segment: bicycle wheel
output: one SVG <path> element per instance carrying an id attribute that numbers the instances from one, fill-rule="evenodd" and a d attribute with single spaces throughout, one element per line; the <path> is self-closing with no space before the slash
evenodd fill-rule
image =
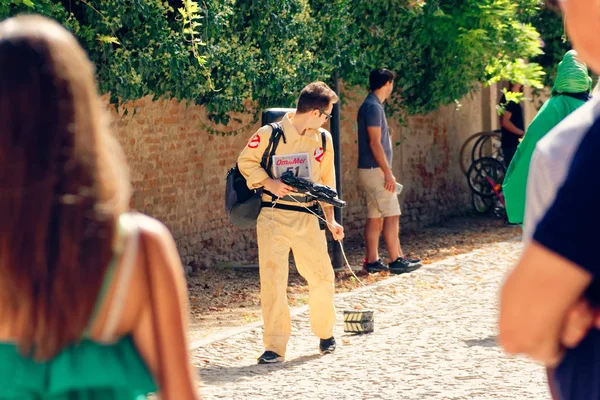
<path id="1" fill-rule="evenodd" d="M 463 144 L 459 152 L 459 161 L 460 167 L 462 172 L 466 175 L 469 165 L 473 162 L 472 155 L 472 151 L 474 142 L 483 135 L 487 135 L 491 132 L 478 132 L 468 137 Z"/>
<path id="2" fill-rule="evenodd" d="M 484 198 L 491 198 L 497 195 L 496 194 L 493 188 L 500 189 L 505 175 L 505 168 L 503 164 L 494 158 L 489 157 L 485 157 L 477 160 L 471 165 L 467 173 L 468 185 L 473 192 Z"/>
<path id="3" fill-rule="evenodd" d="M 471 153 L 471 162 L 475 162 L 477 160 L 481 158 L 486 157 L 498 158 L 499 153 L 501 153 L 501 140 L 500 142 L 501 135 L 499 131 L 493 131 L 480 136 L 474 144 Z"/>
<path id="4" fill-rule="evenodd" d="M 481 158 L 480 153 L 481 155 L 481 150 L 480 150 L 482 146 L 487 140 L 489 136 L 487 135 L 481 135 L 475 142 L 471 151 L 471 161 L 472 163 L 476 161 Z"/>
<path id="5" fill-rule="evenodd" d="M 483 214 L 489 213 L 495 203 L 493 198 L 483 197 L 479 195 L 472 191 L 471 193 L 472 201 L 472 206 L 474 210 L 478 213 Z"/>
<path id="6" fill-rule="evenodd" d="M 490 135 L 485 137 L 485 139 L 481 141 L 477 150 L 478 154 L 477 159 L 485 157 L 491 157 L 497 159 L 502 162 L 503 160 L 502 153 L 500 135 Z"/>

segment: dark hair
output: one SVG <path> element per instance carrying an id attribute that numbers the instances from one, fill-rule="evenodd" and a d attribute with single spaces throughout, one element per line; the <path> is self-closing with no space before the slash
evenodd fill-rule
<path id="1" fill-rule="evenodd" d="M 0 305 L 0 321 L 25 321 L 18 329 L 18 346 L 23 353 L 39 359 L 50 359 L 65 347 L 80 340 L 90 320 L 112 254 L 113 240 L 117 231 L 118 214 L 126 210 L 130 192 L 119 147 L 108 133 L 103 120 L 103 107 L 98 97 L 92 64 L 75 38 L 58 23 L 40 16 L 20 16 L 0 22 Z"/>
<path id="2" fill-rule="evenodd" d="M 390 70 L 384 69 L 375 69 L 370 72 L 369 78 L 369 82 L 370 90 L 374 91 L 379 89 L 389 82 L 394 80 L 396 78 L 396 74 Z"/>
<path id="3" fill-rule="evenodd" d="M 545 0 L 545 3 L 548 8 L 553 10 L 557 12 L 560 12 L 559 0 Z"/>
<path id="4" fill-rule="evenodd" d="M 323 82 L 313 82 L 308 85 L 302 90 L 298 100 L 296 112 L 299 114 L 304 114 L 316 109 L 323 110 L 329 107 L 329 103 L 337 103 L 338 97 L 336 93 L 327 85 Z"/>

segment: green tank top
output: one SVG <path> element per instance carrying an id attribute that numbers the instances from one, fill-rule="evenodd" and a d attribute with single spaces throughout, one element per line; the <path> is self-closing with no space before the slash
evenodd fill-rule
<path id="1" fill-rule="evenodd" d="M 0 400 L 145 400 L 147 394 L 157 392 L 157 386 L 147 366 L 136 348 L 131 335 L 121 338 L 115 343 L 109 344 L 96 342 L 90 339 L 88 327 L 81 341 L 64 349 L 55 357 L 42 363 L 20 355 L 18 348 L 14 343 L 0 343 Z M 122 304 L 117 304 L 124 297 L 119 298 L 119 293 L 126 293 L 128 284 L 126 270 L 131 270 L 135 264 L 131 261 L 137 253 L 137 228 L 133 216 L 124 213 L 119 219 L 119 235 L 113 257 L 107 270 L 89 325 L 93 324 L 109 287 L 113 282 L 118 261 L 123 253 L 123 265 L 116 282 L 115 297 L 117 302 L 114 306 L 122 310 Z M 113 304 L 107 322 L 114 327 L 120 313 L 112 318 Z M 128 241 L 128 248 L 123 250 L 124 239 L 129 236 L 132 240 Z"/>

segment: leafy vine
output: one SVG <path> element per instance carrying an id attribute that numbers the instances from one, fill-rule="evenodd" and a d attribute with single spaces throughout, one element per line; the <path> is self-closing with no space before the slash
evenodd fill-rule
<path id="1" fill-rule="evenodd" d="M 441 106 L 454 103 L 482 83 L 490 83 L 503 79 L 518 81 L 533 87 L 540 87 L 551 79 L 555 66 L 567 49 L 560 17 L 544 9 L 539 0 L 377 0 L 258 0 L 248 1 L 226 0 L 153 0 L 135 1 L 109 0 L 6 0 L 0 4 L 0 19 L 28 11 L 57 19 L 74 33 L 97 66 L 97 76 L 101 93 L 110 93 L 110 101 L 115 106 L 147 95 L 205 105 L 213 123 L 227 125 L 233 112 L 253 113 L 255 124 L 260 110 L 267 107 L 292 107 L 299 90 L 307 83 L 314 80 L 330 81 L 335 72 L 346 84 L 366 87 L 370 69 L 384 67 L 395 70 L 397 93 L 390 105 L 390 111 L 399 115 L 429 112 Z M 206 127 L 211 134 L 235 134 L 245 127 L 227 133 Z"/>

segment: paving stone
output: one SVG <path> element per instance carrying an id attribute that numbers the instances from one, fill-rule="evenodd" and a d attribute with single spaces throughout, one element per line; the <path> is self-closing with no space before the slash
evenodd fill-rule
<path id="1" fill-rule="evenodd" d="M 477 251 L 425 266 L 412 274 L 391 277 L 368 290 L 364 288 L 348 294 L 335 296 L 339 317 L 335 329 L 338 348 L 334 354 L 323 356 L 318 355 L 318 339 L 311 334 L 307 312 L 294 316 L 292 334 L 285 363 L 271 366 L 256 365 L 256 359 L 262 352 L 261 326 L 196 349 L 193 354 L 201 379 L 202 392 L 206 399 L 407 399 L 548 399 L 544 368 L 526 359 L 506 356 L 496 343 L 499 288 L 506 273 L 513 265 L 522 249 L 518 240 L 489 245 Z M 343 333 L 342 311 L 359 305 L 375 310 L 375 331 L 369 335 L 356 336 Z"/>

